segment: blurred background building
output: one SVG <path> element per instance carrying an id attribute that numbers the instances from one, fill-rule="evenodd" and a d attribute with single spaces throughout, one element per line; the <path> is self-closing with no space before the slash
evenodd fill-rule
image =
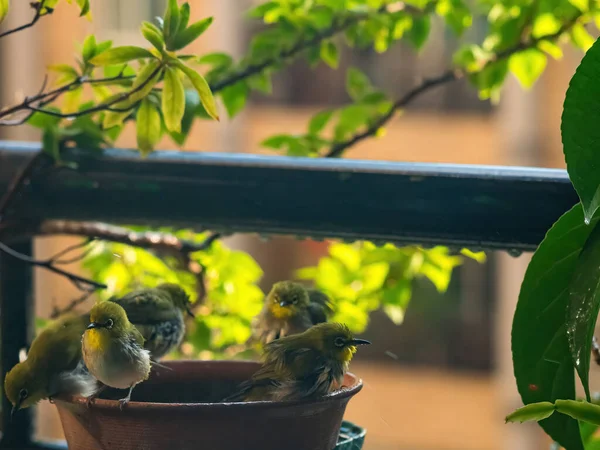
<path id="1" fill-rule="evenodd" d="M 520 284 L 529 256 L 512 257 L 504 253 L 490 253 L 486 265 L 469 262 L 456 270 L 448 294 L 441 296 L 425 282 L 417 287 L 403 325 L 396 327 L 384 314 L 374 313 L 366 336 L 376 344 L 360 352 L 351 369 L 365 380 L 365 389 L 350 405 L 346 417 L 368 428 L 367 450 L 413 449 L 418 450 L 530 450 L 548 448 L 549 443 L 534 425 L 504 426 L 503 416 L 520 405 L 513 378 L 510 351 L 510 326 Z M 532 90 L 524 93 L 513 78 L 507 82 L 499 106 L 479 101 L 476 91 L 463 81 L 436 89 L 415 102 L 407 112 L 390 123 L 384 138 L 367 140 L 346 153 L 348 158 L 423 162 L 564 167 L 560 137 L 560 116 L 565 90 L 581 55 L 569 49 L 561 62 L 549 62 L 548 69 Z M 343 49 L 339 71 L 320 66 L 313 71 L 301 60 L 274 77 L 274 94 L 269 98 L 253 93 L 248 108 L 237 118 L 216 123 L 207 122 L 196 125 L 184 150 L 195 151 L 266 153 L 258 144 L 271 134 L 303 132 L 311 115 L 323 107 L 341 105 L 348 101 L 345 91 L 345 69 L 350 66 L 360 67 L 382 89 L 399 96 L 424 77 L 435 76 L 449 66 L 453 52 L 460 43 L 440 26 L 435 26 L 427 46 L 418 57 L 408 46 L 398 44 L 384 55 Z M 0 104 L 6 104 L 40 88 L 47 64 L 71 62 L 75 44 L 91 33 L 119 44 L 142 44 L 139 24 L 162 13 L 166 0 L 104 0 L 92 3 L 94 22 L 77 19 L 77 9 L 64 4 L 36 27 L 1 41 L 0 56 L 3 78 L 0 83 Z M 253 3 L 249 0 L 192 1 L 192 11 L 198 18 L 213 14 L 215 22 L 192 52 L 226 51 L 236 56 L 242 55 L 251 35 L 263 25 L 250 22 L 242 13 Z M 295 268 L 314 263 L 326 250 L 327 244 L 278 237 L 267 242 L 246 235 L 232 237 L 229 244 L 251 252 L 266 272 L 261 286 L 265 291 L 273 281 L 291 277 Z M 38 314 L 47 317 L 53 305 L 68 301 L 76 295 L 68 283 L 44 272 L 35 272 Z M 61 430 L 52 405 L 44 404 L 39 410 L 39 435 L 61 438 Z M 32 13 L 27 2 L 13 2 L 8 27 L 29 21 Z M 39 258 L 65 246 L 67 239 L 40 239 L 35 246 Z M 25 128 L 17 130 L 2 129 L 2 139 L 39 140 L 37 132 Z M 478 43 L 485 34 L 485 20 L 481 19 L 463 39 Z M 135 134 L 129 129 L 118 142 L 121 147 L 135 147 Z M 23 58 L 23 48 L 34 48 L 34 58 Z M 159 148 L 174 148 L 167 139 Z"/>

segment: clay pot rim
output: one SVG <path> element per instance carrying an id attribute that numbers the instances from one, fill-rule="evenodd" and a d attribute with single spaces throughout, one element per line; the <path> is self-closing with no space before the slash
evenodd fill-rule
<path id="1" fill-rule="evenodd" d="M 363 380 L 349 371 L 345 374 L 349 376 L 355 381 L 353 385 L 336 391 L 325 396 L 315 399 L 306 399 L 294 401 L 263 401 L 241 402 L 203 403 L 167 403 L 130 401 L 125 408 L 131 410 L 145 410 L 150 409 L 161 410 L 202 409 L 220 410 L 235 407 L 236 409 L 257 410 L 279 408 L 287 408 L 299 405 L 310 404 L 322 404 L 347 398 L 351 398 L 361 390 L 363 386 Z M 96 409 L 111 410 L 120 409 L 119 400 L 95 399 L 90 407 L 92 409 Z M 55 403 L 62 403 L 80 405 L 87 407 L 87 399 L 80 396 L 66 395 L 55 398 Z M 222 364 L 240 365 L 243 364 L 256 364 L 255 362 L 247 361 L 229 361 L 225 360 L 215 361 L 202 361 L 198 360 L 197 363 Z M 167 361 L 168 366 L 177 365 L 190 364 L 191 360 L 183 360 L 179 361 Z"/>

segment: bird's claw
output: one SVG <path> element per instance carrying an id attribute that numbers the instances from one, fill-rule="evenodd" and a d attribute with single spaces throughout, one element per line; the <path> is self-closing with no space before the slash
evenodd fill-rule
<path id="1" fill-rule="evenodd" d="M 128 397 L 124 398 L 119 400 L 119 409 L 122 411 L 125 405 L 129 404 L 130 398 Z"/>
<path id="2" fill-rule="evenodd" d="M 93 403 L 95 399 L 95 397 L 88 397 L 86 400 L 86 407 L 89 409 Z"/>

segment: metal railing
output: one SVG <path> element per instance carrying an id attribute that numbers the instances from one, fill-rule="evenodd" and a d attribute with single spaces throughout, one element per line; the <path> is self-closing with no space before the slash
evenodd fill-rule
<path id="1" fill-rule="evenodd" d="M 228 232 L 250 232 L 264 235 L 287 234 L 318 239 L 333 238 L 430 246 L 439 244 L 474 249 L 501 249 L 516 253 L 535 249 L 553 223 L 578 200 L 565 171 L 529 168 L 401 163 L 259 156 L 252 155 L 174 152 L 157 152 L 142 160 L 136 152 L 114 149 L 92 157 L 88 152 L 72 151 L 68 159 L 78 162 L 78 171 L 53 171 L 32 181 L 16 212 L 17 216 L 28 221 L 48 219 L 93 220 L 123 224 L 151 224 Z M 0 328 L 1 376 L 18 361 L 18 351 L 30 342 L 33 319 L 31 287 L 31 267 L 1 254 L 0 259 Z M 31 442 L 32 415 L 29 410 L 21 411 L 11 424 L 9 402 L 3 397 L 3 448 L 57 448 Z M 0 145 L 0 196 L 16 173 L 40 150 L 38 145 L 3 141 Z M 31 254 L 31 241 L 18 243 L 18 251 Z"/>

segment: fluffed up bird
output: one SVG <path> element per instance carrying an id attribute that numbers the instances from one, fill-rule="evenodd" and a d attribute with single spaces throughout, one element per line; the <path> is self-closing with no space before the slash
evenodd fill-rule
<path id="1" fill-rule="evenodd" d="M 153 360 L 158 360 L 178 347 L 184 336 L 185 332 L 184 311 L 192 317 L 190 298 L 181 287 L 175 284 L 165 283 L 155 288 L 143 289 L 131 292 L 120 298 L 112 297 L 110 301 L 119 304 L 125 311 L 129 320 L 141 333 L 145 341 L 144 345 L 151 353 Z"/>
<path id="2" fill-rule="evenodd" d="M 282 281 L 274 284 L 271 290 L 265 298 L 263 307 L 253 324 L 253 339 L 261 343 L 266 344 L 276 339 L 287 336 L 304 332 L 312 326 L 321 323 L 326 322 L 333 312 L 329 299 L 324 293 L 314 289 L 309 289 L 298 283 L 290 281 Z"/>
<path id="3" fill-rule="evenodd" d="M 341 387 L 350 361 L 356 351 L 356 345 L 370 344 L 369 341 L 354 338 L 347 326 L 337 323 L 323 323 L 314 326 L 302 333 L 281 338 L 265 345 L 264 363 L 251 379 L 241 384 L 238 392 L 223 401 L 289 401 L 312 397 L 323 396 Z"/>
<path id="4" fill-rule="evenodd" d="M 80 395 L 86 397 L 93 395 L 99 387 L 95 378 L 89 372 L 82 361 L 81 339 L 88 323 L 88 317 L 69 315 L 51 324 L 38 335 L 32 343 L 26 359 L 13 367 L 7 374 L 4 381 L 5 392 L 13 407 L 11 414 L 20 409 L 29 407 L 44 399 L 49 399 L 62 394 Z"/>
<path id="5" fill-rule="evenodd" d="M 130 400 L 132 391 L 135 386 L 149 377 L 151 365 L 150 358 L 150 352 L 144 348 L 144 338 L 134 325 L 130 322 L 124 309 L 114 302 L 105 301 L 95 305 L 90 312 L 90 322 L 86 329 L 81 343 L 84 361 L 90 372 L 102 383 L 107 386 L 119 389 L 129 389 L 127 396 L 119 400 L 121 408 Z"/>

